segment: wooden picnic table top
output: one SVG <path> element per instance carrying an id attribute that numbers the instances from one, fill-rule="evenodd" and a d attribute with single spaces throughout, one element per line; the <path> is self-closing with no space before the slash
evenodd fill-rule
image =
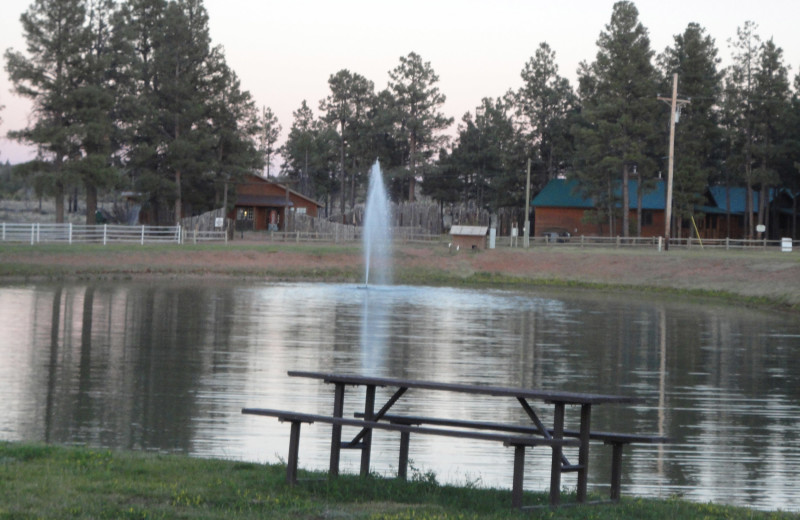
<path id="1" fill-rule="evenodd" d="M 288 376 L 319 379 L 329 383 L 337 383 L 351 385 L 367 385 L 385 387 L 398 387 L 449 391 L 465 393 L 541 400 L 547 402 L 556 403 L 586 405 L 608 403 L 639 403 L 641 399 L 628 396 L 572 392 L 549 390 L 455 383 L 366 376 L 354 374 L 342 374 L 302 371 L 289 371 Z"/>

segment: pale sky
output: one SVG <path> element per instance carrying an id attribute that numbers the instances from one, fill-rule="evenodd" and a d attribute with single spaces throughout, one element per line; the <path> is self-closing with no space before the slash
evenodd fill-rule
<path id="1" fill-rule="evenodd" d="M 483 97 L 496 97 L 521 86 L 520 72 L 543 40 L 555 51 L 560 73 L 574 85 L 579 61 L 594 61 L 598 36 L 610 19 L 614 0 L 405 0 L 401 2 L 381 2 L 358 0 L 205 0 L 213 43 L 224 47 L 228 64 L 240 76 L 243 88 L 249 90 L 258 106 L 271 106 L 282 126 L 281 143 L 292 125 L 292 114 L 305 98 L 315 114 L 319 116 L 318 102 L 329 93 L 327 78 L 343 68 L 372 80 L 378 92 L 387 86 L 388 72 L 398 66 L 400 57 L 414 51 L 430 64 L 439 77 L 439 87 L 447 99 L 442 111 L 455 119 L 452 134 L 464 113 L 473 111 Z M 784 63 L 789 66 L 792 80 L 800 67 L 800 0 L 637 0 L 640 21 L 649 31 L 652 49 L 659 53 L 672 44 L 674 35 L 683 32 L 689 22 L 698 22 L 715 41 L 724 66 L 730 54 L 727 42 L 748 19 L 756 22 L 763 41 L 772 37 L 784 51 Z M 32 0 L 3 0 L 0 17 L 0 52 L 8 48 L 25 51 L 19 17 L 29 6 Z M 27 101 L 12 95 L 4 66 L 0 74 L 1 133 L 24 127 L 31 108 Z M 20 162 L 33 158 L 34 151 L 4 138 L 0 140 L 0 161 Z"/>

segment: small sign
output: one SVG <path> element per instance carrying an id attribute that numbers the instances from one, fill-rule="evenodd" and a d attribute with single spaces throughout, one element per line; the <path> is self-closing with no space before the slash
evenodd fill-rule
<path id="1" fill-rule="evenodd" d="M 222 228 L 224 224 L 224 218 L 222 217 L 216 217 L 215 220 L 215 227 L 218 228 Z"/>
<path id="2" fill-rule="evenodd" d="M 511 234 L 512 237 L 517 237 L 518 235 L 518 228 L 514 227 L 512 227 Z"/>
<path id="3" fill-rule="evenodd" d="M 766 226 L 762 224 L 760 224 L 756 226 L 756 230 L 758 233 L 762 233 L 765 232 L 766 228 Z"/>

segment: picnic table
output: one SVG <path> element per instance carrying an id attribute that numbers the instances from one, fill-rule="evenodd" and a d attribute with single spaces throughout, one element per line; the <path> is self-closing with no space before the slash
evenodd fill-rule
<path id="1" fill-rule="evenodd" d="M 590 440 L 598 440 L 613 445 L 611 488 L 611 500 L 618 500 L 620 491 L 622 446 L 636 442 L 667 442 L 666 438 L 628 434 L 597 432 L 591 431 L 591 414 L 593 405 L 637 403 L 639 399 L 627 396 L 583 393 L 525 388 L 515 388 L 358 375 L 300 371 L 288 371 L 289 376 L 315 379 L 334 385 L 332 415 L 326 415 L 260 408 L 244 408 L 241 413 L 254 415 L 271 416 L 292 424 L 286 479 L 291 483 L 296 481 L 300 428 L 301 423 L 323 422 L 332 425 L 329 473 L 332 477 L 338 475 L 341 448 L 356 448 L 361 450 L 361 475 L 369 474 L 373 430 L 386 430 L 400 432 L 401 437 L 398 470 L 398 476 L 405 478 L 410 434 L 438 435 L 500 442 L 515 449 L 511 506 L 522 508 L 525 447 L 548 446 L 552 451 L 549 499 L 552 506 L 560 505 L 561 475 L 565 472 L 577 472 L 577 502 L 584 503 L 587 498 Z M 509 424 L 495 421 L 472 421 L 389 413 L 392 408 L 410 390 L 417 392 L 459 392 L 482 398 L 489 396 L 514 399 L 531 423 L 525 425 Z M 363 411 L 356 412 L 352 418 L 344 416 L 345 389 L 349 386 L 362 386 L 366 389 Z M 579 430 L 566 430 L 564 426 L 567 405 L 579 406 Z M 545 425 L 532 403 L 553 406 L 552 426 Z M 376 408 L 376 391 L 378 387 L 390 389 L 391 396 L 380 408 Z M 356 427 L 359 431 L 350 441 L 342 442 L 342 427 Z M 563 453 L 563 447 L 578 447 L 578 458 L 574 464 Z"/>

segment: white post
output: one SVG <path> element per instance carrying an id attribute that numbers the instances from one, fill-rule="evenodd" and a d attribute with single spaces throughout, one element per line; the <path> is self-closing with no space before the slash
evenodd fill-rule
<path id="1" fill-rule="evenodd" d="M 36 224 L 32 224 L 31 227 L 31 245 L 34 245 L 35 241 L 35 228 Z"/>
<path id="2" fill-rule="evenodd" d="M 530 222 L 529 218 L 530 206 L 530 179 L 531 161 L 529 158 L 527 162 L 526 187 L 526 191 L 524 215 L 524 230 L 523 247 L 526 249 L 530 247 Z"/>
<path id="3" fill-rule="evenodd" d="M 104 246 L 107 245 L 107 224 L 103 224 L 103 244 Z"/>
<path id="4" fill-rule="evenodd" d="M 36 225 L 36 241 L 37 243 L 41 241 L 40 234 L 40 225 L 38 222 Z"/>
<path id="5" fill-rule="evenodd" d="M 145 230 L 145 226 L 143 224 L 141 227 L 141 233 L 140 244 L 143 245 L 144 245 Z"/>
<path id="6" fill-rule="evenodd" d="M 6 238 L 6 226 L 4 221 L 2 224 L 2 241 L 5 242 Z"/>
<path id="7" fill-rule="evenodd" d="M 72 243 L 72 223 L 69 223 L 68 240 L 69 245 L 73 244 Z"/>

